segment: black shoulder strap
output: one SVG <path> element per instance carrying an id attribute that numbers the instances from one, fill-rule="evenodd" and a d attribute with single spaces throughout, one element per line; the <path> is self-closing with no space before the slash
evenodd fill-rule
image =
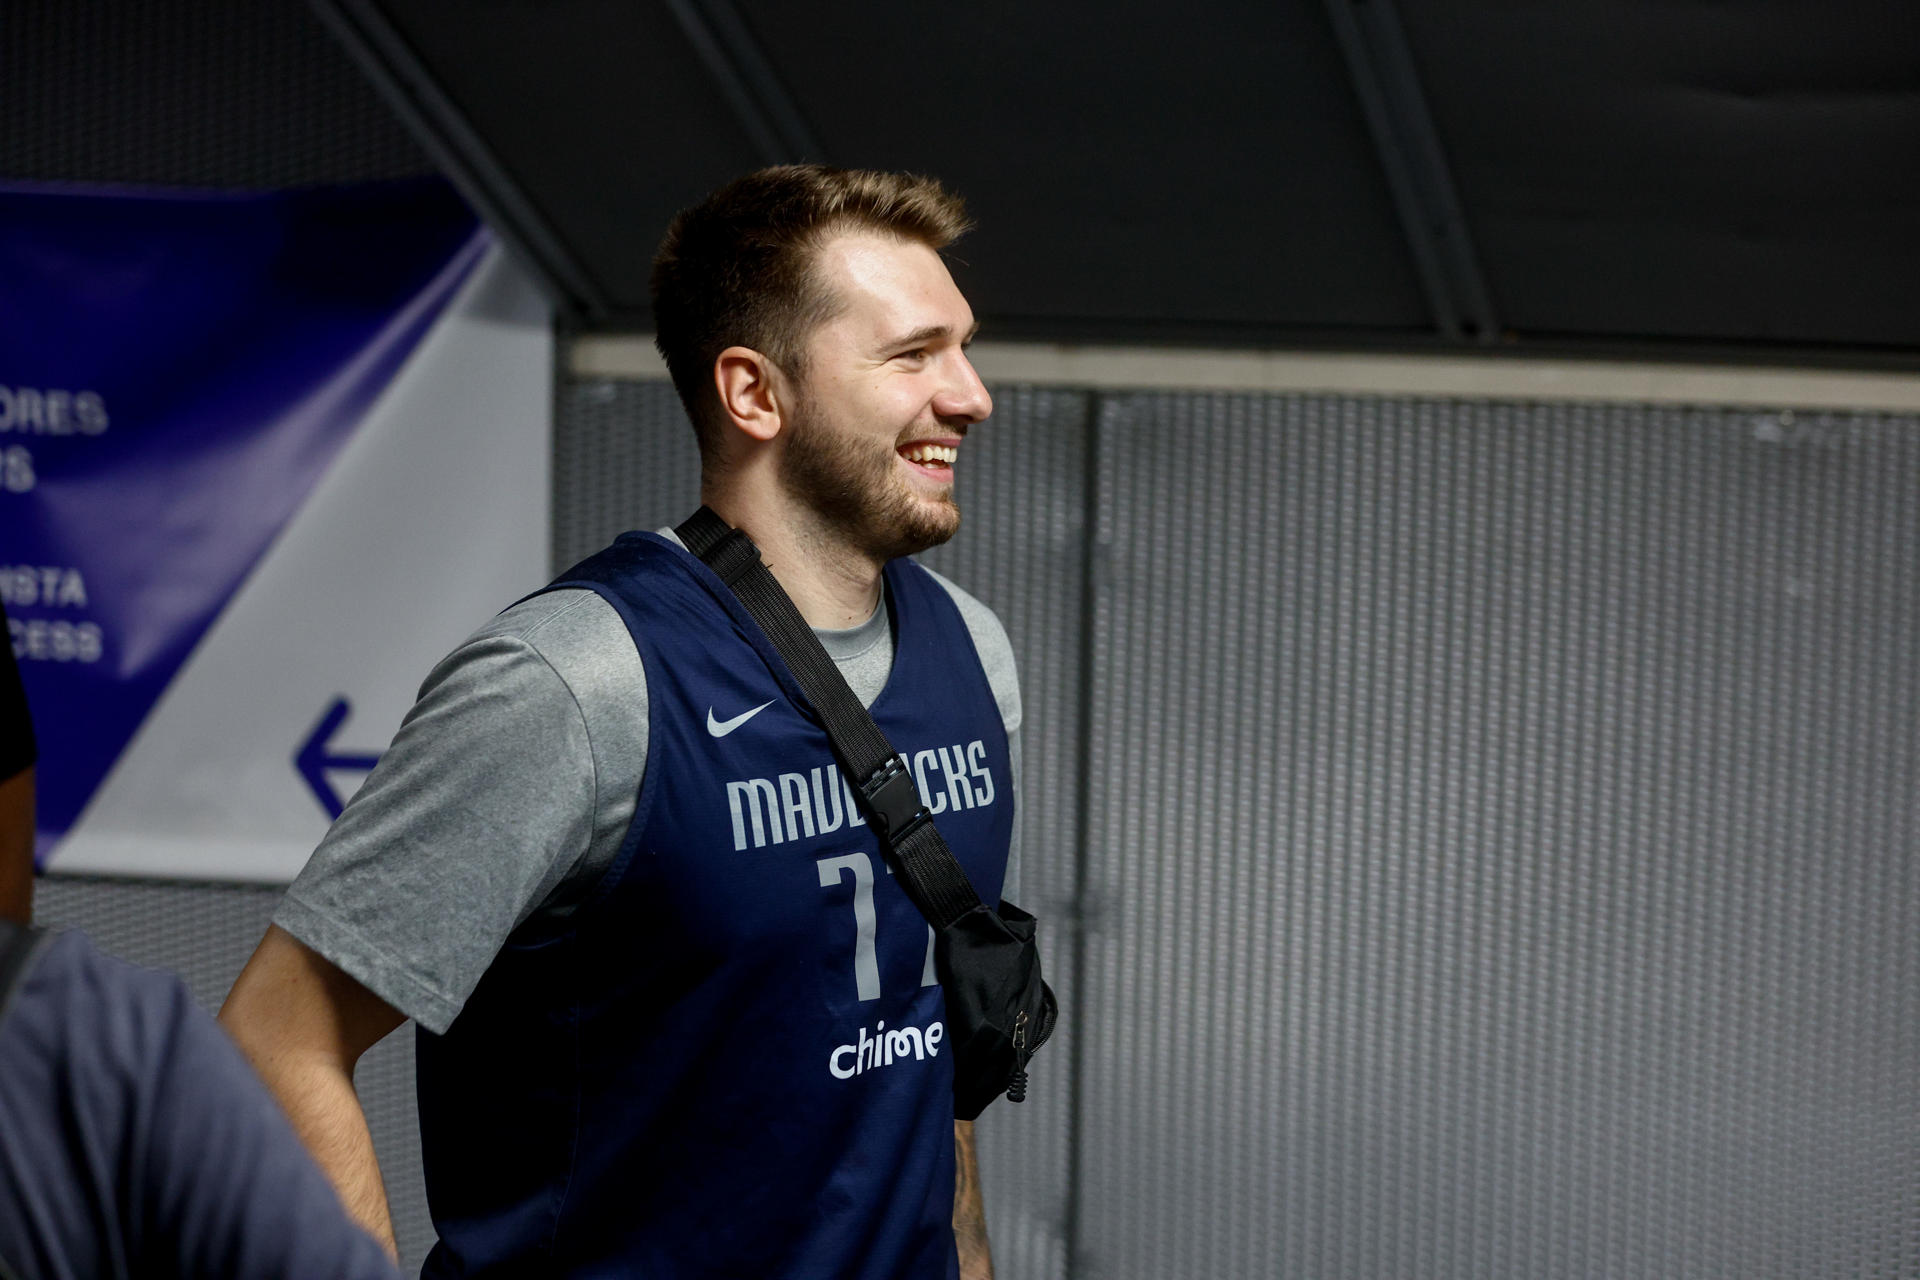
<path id="1" fill-rule="evenodd" d="M 0 919 L 0 1026 L 3 1026 L 15 992 L 31 967 L 31 963 L 39 947 L 50 934 L 43 928 L 20 925 L 10 920 Z"/>
<path id="2" fill-rule="evenodd" d="M 704 506 L 675 530 L 681 540 L 727 584 L 768 637 L 820 717 L 871 827 L 895 856 L 903 887 L 920 911 L 938 931 L 982 902 L 921 802 L 910 771 L 848 685 L 810 627 L 768 569 L 751 539 Z"/>

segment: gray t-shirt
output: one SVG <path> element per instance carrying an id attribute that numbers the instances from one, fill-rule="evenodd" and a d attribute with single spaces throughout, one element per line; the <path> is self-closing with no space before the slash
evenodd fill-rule
<path id="1" fill-rule="evenodd" d="M 388 751 L 326 835 L 276 911 L 274 921 L 404 1014 L 437 1034 L 449 1027 L 512 930 L 539 915 L 562 918 L 576 907 L 616 856 L 632 818 L 649 746 L 646 673 L 623 620 L 597 593 L 570 588 L 535 596 L 496 616 L 432 670 Z M 1017 805 L 1021 708 L 1011 648 L 1000 622 L 984 604 L 935 573 L 962 612 L 1007 730 Z M 870 619 L 847 631 L 815 631 L 862 703 L 870 705 L 886 684 L 894 654 L 885 598 Z M 1017 897 L 1019 841 L 1017 823 L 1003 895 Z"/>

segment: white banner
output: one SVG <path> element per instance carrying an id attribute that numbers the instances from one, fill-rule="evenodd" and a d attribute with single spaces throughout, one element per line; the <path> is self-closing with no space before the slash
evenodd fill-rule
<path id="1" fill-rule="evenodd" d="M 51 850 L 50 865 L 60 871 L 271 881 L 290 880 L 392 736 L 430 666 L 491 615 L 548 580 L 553 341 L 547 307 L 530 279 L 492 247 L 335 456 L 322 479 L 254 568 L 165 689 L 74 824 Z"/>

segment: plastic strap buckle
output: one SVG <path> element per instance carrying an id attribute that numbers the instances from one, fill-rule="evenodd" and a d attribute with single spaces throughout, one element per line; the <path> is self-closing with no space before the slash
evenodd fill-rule
<path id="1" fill-rule="evenodd" d="M 921 802 L 911 774 L 899 757 L 891 757 L 861 784 L 861 790 L 868 802 L 872 821 L 879 829 L 877 833 L 896 847 L 913 830 L 931 818 Z"/>

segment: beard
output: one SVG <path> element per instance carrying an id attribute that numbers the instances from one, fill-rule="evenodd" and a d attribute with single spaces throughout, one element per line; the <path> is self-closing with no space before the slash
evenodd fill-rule
<path id="1" fill-rule="evenodd" d="M 829 528 L 863 553 L 880 562 L 911 555 L 948 541 L 958 531 L 961 515 L 950 488 L 935 499 L 915 494 L 897 471 L 898 456 L 893 445 L 838 426 L 808 399 L 796 404 L 780 478 L 788 494 L 815 512 Z"/>

